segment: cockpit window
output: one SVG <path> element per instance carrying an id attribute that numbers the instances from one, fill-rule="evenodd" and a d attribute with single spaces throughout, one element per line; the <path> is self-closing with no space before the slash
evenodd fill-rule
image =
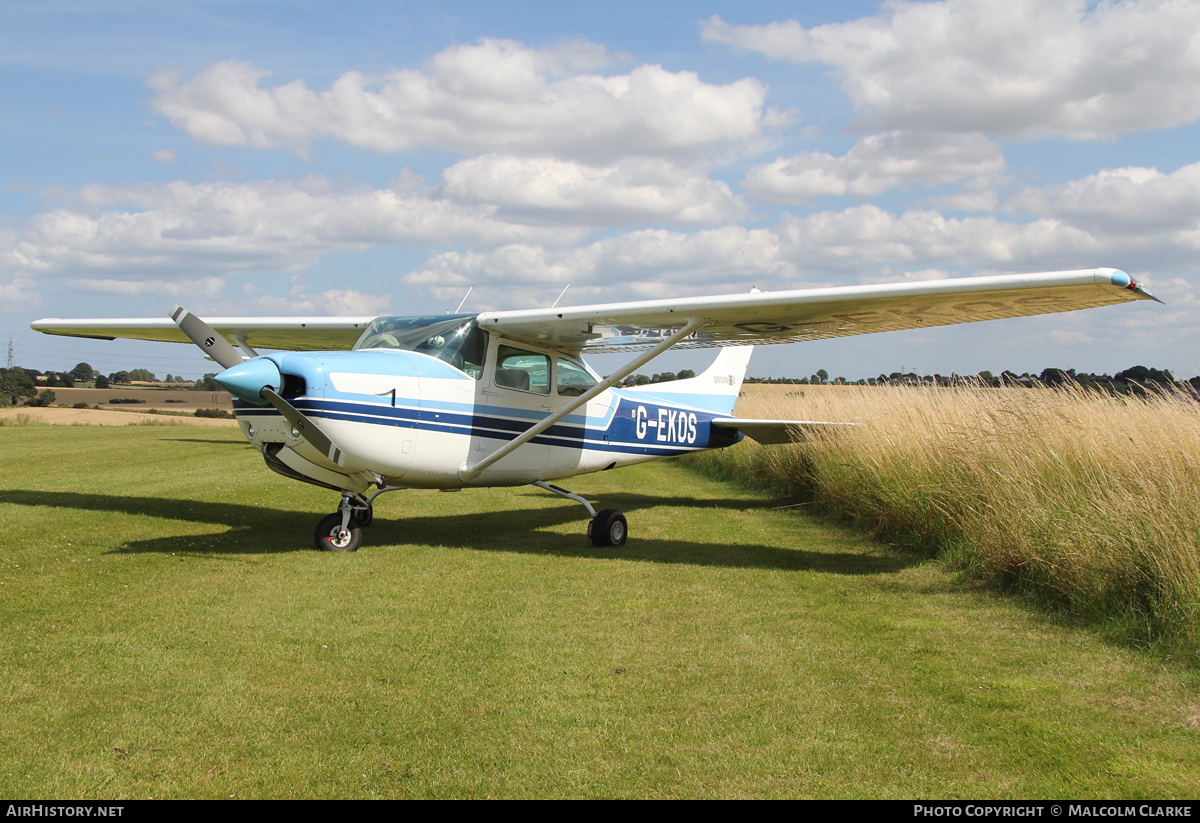
<path id="1" fill-rule="evenodd" d="M 566 397 L 581 396 L 598 383 L 591 374 L 580 365 L 566 358 L 558 357 L 557 362 L 557 392 L 559 396 Z"/>
<path id="2" fill-rule="evenodd" d="M 380 317 L 371 323 L 355 345 L 353 350 L 384 349 L 419 352 L 444 361 L 477 379 L 482 377 L 488 337 L 477 326 L 474 315 L 436 315 L 423 317 Z"/>

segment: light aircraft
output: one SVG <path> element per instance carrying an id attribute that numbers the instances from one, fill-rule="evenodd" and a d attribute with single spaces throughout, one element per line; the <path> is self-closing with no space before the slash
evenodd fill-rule
<path id="1" fill-rule="evenodd" d="M 590 517 L 588 535 L 596 546 L 621 546 L 628 535 L 626 517 L 612 508 L 597 512 L 588 501 L 548 481 L 734 444 L 747 436 L 764 443 L 792 442 L 828 423 L 741 419 L 732 416 L 754 344 L 783 343 L 1075 310 L 1155 297 L 1121 270 L 1100 269 L 643 301 L 571 307 L 411 317 L 199 318 L 176 305 L 167 319 L 37 320 L 30 327 L 47 334 L 194 343 L 225 369 L 215 379 L 232 394 L 239 426 L 273 472 L 340 493 L 341 506 L 317 525 L 315 541 L 321 550 L 356 551 L 378 495 L 403 488 L 458 490 L 471 487 L 533 485 L 584 505 Z M 633 388 L 615 386 L 654 357 L 672 348 L 721 347 L 715 362 L 698 377 Z M 584 363 L 583 353 L 641 351 L 603 380 Z M 253 346 L 280 351 L 261 356 Z"/>

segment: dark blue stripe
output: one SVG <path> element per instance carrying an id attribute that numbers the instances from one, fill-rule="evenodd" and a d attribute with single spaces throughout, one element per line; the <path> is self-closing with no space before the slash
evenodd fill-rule
<path id="1" fill-rule="evenodd" d="M 489 415 L 467 414 L 438 410 L 416 409 L 311 398 L 302 398 L 292 401 L 296 407 L 311 417 L 425 430 L 479 437 L 505 442 L 512 440 L 528 429 L 530 422 Z M 697 438 L 693 444 L 683 443 L 657 444 L 657 428 L 650 426 L 644 440 L 636 437 L 635 422 L 627 407 L 647 407 L 648 419 L 657 422 L 659 405 L 651 403 L 632 403 L 621 397 L 607 430 L 590 429 L 582 426 L 558 423 L 529 442 L 556 447 L 661 456 L 675 455 L 706 448 L 709 442 L 709 422 L 715 415 L 697 413 Z M 248 417 L 280 416 L 277 410 L 234 400 L 235 414 Z"/>

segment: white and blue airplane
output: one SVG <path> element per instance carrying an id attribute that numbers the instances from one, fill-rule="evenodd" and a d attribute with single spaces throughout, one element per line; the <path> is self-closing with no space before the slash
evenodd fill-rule
<path id="1" fill-rule="evenodd" d="M 342 505 L 318 524 L 315 541 L 322 550 L 355 551 L 379 494 L 405 488 L 456 489 L 531 484 L 584 505 L 590 516 L 588 535 L 596 546 L 623 546 L 628 533 L 625 515 L 611 508 L 597 512 L 589 502 L 549 481 L 738 443 L 745 435 L 764 443 L 795 442 L 826 422 L 739 419 L 732 416 L 754 344 L 784 343 L 1084 309 L 1155 297 L 1121 270 L 1102 268 L 1087 270 L 644 301 L 572 307 L 414 317 L 216 317 L 206 323 L 177 305 L 166 319 L 37 320 L 32 329 L 54 335 L 195 343 L 224 369 L 215 379 L 232 394 L 241 431 L 277 474 L 339 492 Z M 618 383 L 658 355 L 672 348 L 722 347 L 714 363 L 698 377 L 634 388 L 615 388 Z M 585 364 L 583 353 L 641 351 L 604 380 Z M 255 347 L 279 351 L 260 356 Z"/>

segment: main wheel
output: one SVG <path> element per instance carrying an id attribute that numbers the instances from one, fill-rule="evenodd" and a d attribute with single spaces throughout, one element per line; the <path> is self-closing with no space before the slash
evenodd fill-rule
<path id="1" fill-rule="evenodd" d="M 599 512 L 589 525 L 588 533 L 594 545 L 599 547 L 624 545 L 627 538 L 627 524 L 625 516 L 619 510 L 607 509 Z"/>
<path id="2" fill-rule="evenodd" d="M 352 510 L 352 519 L 357 522 L 360 526 L 365 527 L 369 526 L 373 521 L 373 505 L 367 504 L 365 508 L 361 508 Z"/>
<path id="3" fill-rule="evenodd" d="M 339 511 L 323 518 L 318 525 L 315 535 L 317 550 L 327 551 L 350 552 L 357 551 L 361 543 L 361 529 L 355 518 L 351 517 L 347 528 L 344 532 L 341 527 L 342 521 L 342 515 Z"/>

